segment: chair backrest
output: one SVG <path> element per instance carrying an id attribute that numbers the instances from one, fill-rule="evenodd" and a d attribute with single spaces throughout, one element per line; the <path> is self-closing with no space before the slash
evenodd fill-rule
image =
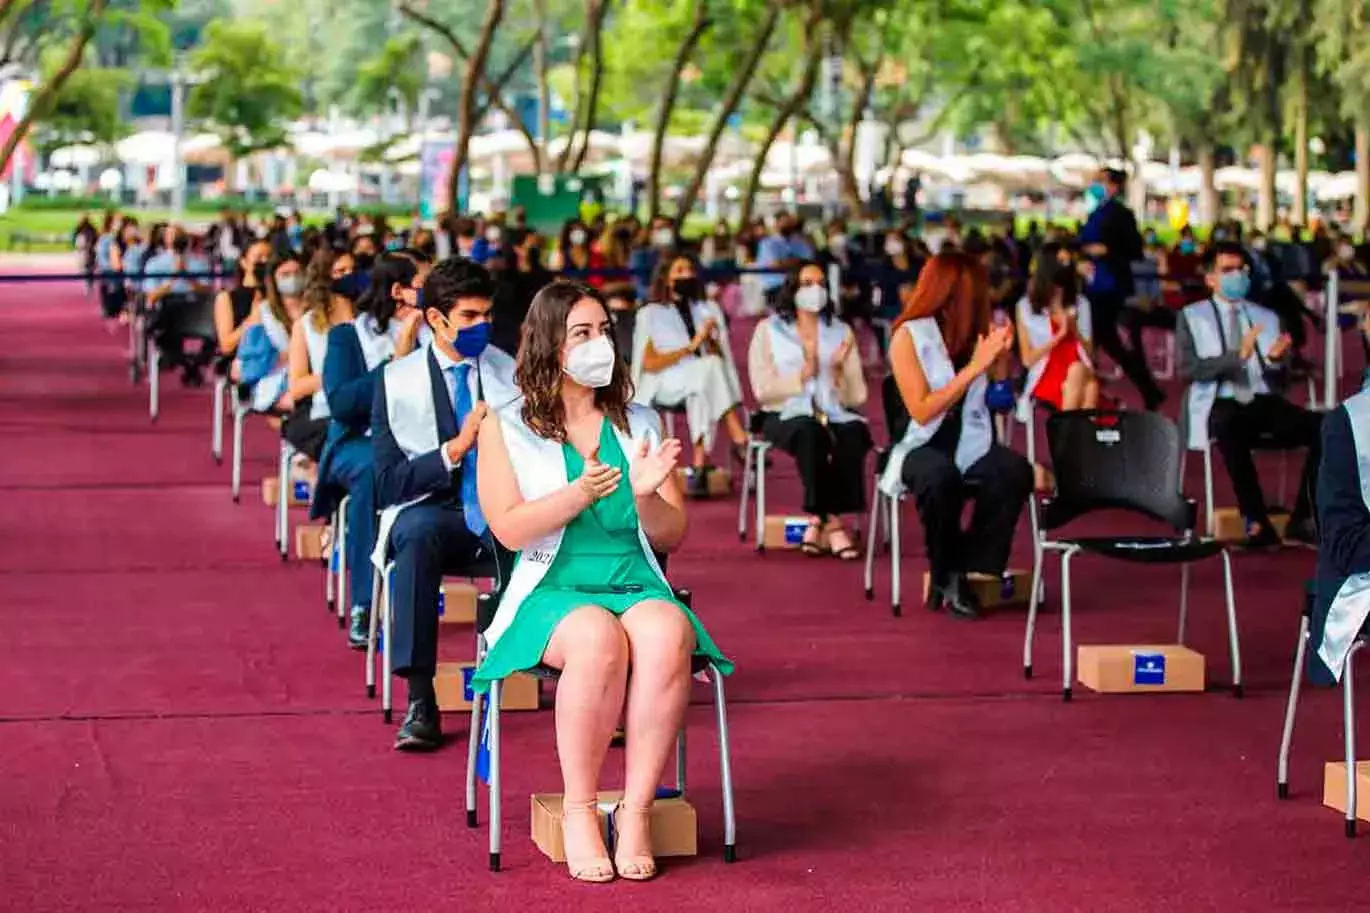
<path id="1" fill-rule="evenodd" d="M 1056 493 L 1043 510 L 1042 526 L 1051 530 L 1082 515 L 1099 510 L 1112 509 L 1142 514 L 1166 523 L 1181 532 L 1193 529 L 1194 507 L 1180 492 L 1179 451 L 1179 428 L 1168 419 L 1158 413 L 1093 410 L 1079 410 L 1054 414 L 1047 422 L 1047 435 L 1056 481 Z"/>
<path id="2" fill-rule="evenodd" d="M 892 372 L 884 377 L 881 388 L 883 413 L 886 427 L 891 442 L 897 442 L 903 438 L 911 420 Z"/>
<path id="3" fill-rule="evenodd" d="M 169 294 L 160 301 L 157 327 L 160 332 L 194 338 L 217 339 L 213 316 L 213 296 L 206 294 L 191 293 L 187 294 Z"/>

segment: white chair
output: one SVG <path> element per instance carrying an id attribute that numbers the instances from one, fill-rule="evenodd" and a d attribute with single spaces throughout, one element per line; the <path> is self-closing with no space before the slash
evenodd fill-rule
<path id="1" fill-rule="evenodd" d="M 760 412 L 751 413 L 748 421 L 749 435 L 746 448 L 740 494 L 738 521 L 739 541 L 745 541 L 747 536 L 748 501 L 754 486 L 755 490 L 755 550 L 764 553 L 764 521 L 766 509 L 766 465 L 772 444 L 761 436 L 761 429 L 767 414 Z"/>
<path id="2" fill-rule="evenodd" d="M 1345 761 L 1347 774 L 1346 783 L 1344 829 L 1346 838 L 1355 838 L 1357 829 L 1357 792 L 1353 665 L 1355 654 L 1367 644 L 1366 636 L 1362 634 L 1352 644 L 1341 671 L 1341 683 L 1343 694 L 1343 717 Z M 1277 765 L 1277 796 L 1281 799 L 1289 798 L 1288 764 L 1298 703 L 1305 666 L 1313 598 L 1313 588 L 1311 582 L 1306 588 L 1305 606 L 1302 613 Z"/>
<path id="3" fill-rule="evenodd" d="M 291 465 L 296 451 L 283 436 L 280 443 L 278 462 L 278 479 L 275 529 L 277 547 L 282 561 L 286 561 L 289 556 L 289 504 L 294 493 L 291 478 Z"/>
<path id="4" fill-rule="evenodd" d="M 891 498 L 880 489 L 879 481 L 890 456 L 890 450 L 876 448 L 875 470 L 873 480 L 864 570 L 864 594 L 867 601 L 874 601 L 874 557 L 880 532 L 880 519 L 882 514 L 886 517 L 887 544 L 890 555 L 891 573 L 891 609 L 894 617 L 902 617 L 901 594 L 901 507 L 906 495 L 901 491 L 897 497 Z"/>
<path id="5" fill-rule="evenodd" d="M 213 387 L 211 442 L 211 450 L 213 458 L 216 464 L 222 464 L 223 454 L 223 430 L 225 410 L 225 403 L 233 404 L 236 400 L 236 393 L 231 391 L 230 379 L 225 375 L 216 375 Z"/>
<path id="6" fill-rule="evenodd" d="M 480 745 L 485 742 L 488 752 L 489 867 L 492 872 L 500 871 L 502 850 L 501 755 L 501 704 L 502 679 L 491 682 L 484 727 L 481 722 L 488 698 L 478 693 L 472 695 L 466 773 L 466 815 L 468 828 L 478 828 L 477 799 L 477 770 Z M 736 862 L 736 827 L 729 730 L 723 677 L 711 662 L 696 658 L 691 667 L 696 677 L 704 676 L 712 683 L 719 742 L 721 787 L 724 823 L 724 862 Z M 493 594 L 481 594 L 477 610 L 477 662 L 483 661 L 487 648 L 484 634 L 494 617 L 498 598 Z M 686 730 L 683 725 L 677 737 L 675 781 L 678 793 L 683 797 L 686 792 L 687 768 Z M 539 678 L 555 681 L 559 674 L 556 670 L 540 666 L 530 671 Z M 689 590 L 676 590 L 676 597 L 688 605 L 692 602 Z"/>
<path id="7" fill-rule="evenodd" d="M 240 503 L 241 480 L 242 472 L 244 426 L 246 418 L 251 412 L 248 403 L 240 398 L 235 392 L 233 399 L 233 419 L 231 469 L 231 490 L 234 503 Z"/>
<path id="8" fill-rule="evenodd" d="M 331 517 L 331 554 L 326 575 L 326 605 L 330 615 L 336 614 L 338 627 L 344 629 L 349 608 L 348 600 L 347 525 L 347 511 L 350 501 L 350 494 L 343 498 Z"/>
<path id="9" fill-rule="evenodd" d="M 1202 448 L 1185 448 L 1180 453 L 1180 475 L 1183 480 L 1187 459 L 1187 453 L 1191 450 L 1196 450 L 1203 456 L 1204 485 L 1205 535 L 1211 537 L 1216 534 L 1215 500 L 1214 481 L 1213 454 L 1214 441 L 1210 438 Z M 1262 447 L 1258 445 L 1255 452 L 1273 451 L 1278 453 L 1279 463 L 1278 504 L 1284 505 L 1287 497 L 1287 454 L 1290 448 Z"/>

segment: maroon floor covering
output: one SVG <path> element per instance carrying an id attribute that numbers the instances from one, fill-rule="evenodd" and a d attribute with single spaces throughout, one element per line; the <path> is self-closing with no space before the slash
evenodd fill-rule
<path id="1" fill-rule="evenodd" d="M 458 745 L 428 757 L 401 756 L 362 687 L 362 663 L 324 612 L 319 565 L 278 560 L 255 483 L 274 466 L 274 437 L 260 422 L 249 429 L 243 504 L 230 502 L 228 469 L 209 458 L 210 395 L 167 378 L 160 423 L 148 423 L 145 388 L 129 385 L 121 337 L 107 335 L 77 286 L 0 285 L 0 878 L 0 910 L 406 911 L 583 909 L 690 910 L 1338 910 L 1362 902 L 1370 839 L 1345 840 L 1337 814 L 1320 806 L 1322 764 L 1341 750 L 1338 696 L 1307 691 L 1296 737 L 1290 801 L 1275 800 L 1275 758 L 1303 583 L 1313 564 L 1307 551 L 1235 559 L 1248 695 L 1238 701 L 1220 687 L 1229 674 L 1218 564 L 1194 572 L 1189 643 L 1208 657 L 1210 692 L 1192 696 L 1059 696 L 1060 651 L 1055 600 L 1039 626 L 1035 680 L 1021 677 L 1022 610 L 1003 610 L 975 625 L 927 614 L 919 607 L 921 535 L 907 513 L 905 618 L 889 616 L 887 561 L 879 562 L 877 603 L 862 599 L 859 566 L 776 553 L 760 558 L 735 538 L 735 500 L 692 508 L 692 538 L 671 569 L 738 668 L 730 686 L 741 861 L 723 865 L 715 731 L 703 689 L 691 714 L 691 796 L 699 811 L 701 856 L 669 863 L 654 885 L 578 886 L 529 842 L 527 795 L 559 788 L 550 711 L 506 718 L 506 871 L 487 873 L 483 833 L 466 830 L 461 814 L 464 753 Z M 1083 644 L 1173 640 L 1179 573 L 1076 561 L 1076 636 Z M 769 478 L 776 510 L 798 506 L 793 466 L 779 455 Z M 1027 523 L 1022 524 L 1015 562 L 1029 567 Z M 464 737 L 466 720 L 449 716 L 447 731 Z M 466 632 L 445 650 L 465 650 Z"/>

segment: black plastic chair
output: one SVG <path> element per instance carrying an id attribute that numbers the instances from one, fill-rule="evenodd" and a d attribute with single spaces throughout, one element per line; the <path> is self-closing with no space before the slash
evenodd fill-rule
<path id="1" fill-rule="evenodd" d="M 724 826 L 724 862 L 731 863 L 736 861 L 736 829 L 729 733 L 723 677 L 709 660 L 696 656 L 691 664 L 693 676 L 706 675 L 713 686 L 719 740 Z M 502 839 L 500 712 L 502 680 L 492 681 L 489 694 L 488 749 L 489 867 L 492 872 L 500 871 Z M 481 718 L 487 696 L 473 692 L 471 704 L 471 720 L 468 730 L 468 750 L 466 780 L 466 819 L 468 828 L 478 828 L 477 801 L 477 761 L 483 734 Z M 494 621 L 499 599 L 497 592 L 482 594 L 478 599 L 476 620 L 477 642 L 476 663 L 482 662 L 488 649 L 484 634 Z M 676 765 L 676 789 L 682 797 L 686 791 L 686 731 L 683 725 L 677 740 Z M 559 676 L 559 671 L 543 664 L 527 671 L 542 680 L 555 681 Z M 692 593 L 687 589 L 673 588 L 675 597 L 692 608 Z M 663 573 L 666 568 L 666 556 L 657 554 Z"/>
<path id="2" fill-rule="evenodd" d="M 1155 413 L 1081 410 L 1053 415 L 1047 422 L 1047 436 L 1056 479 L 1055 495 L 1041 503 L 1040 529 L 1035 539 L 1033 579 L 1023 654 L 1025 678 L 1033 677 L 1032 648 L 1045 552 L 1057 551 L 1061 556 L 1063 699 L 1072 699 L 1071 558 L 1083 552 L 1111 559 L 1149 565 L 1181 564 L 1181 595 L 1177 642 L 1184 642 L 1190 563 L 1219 557 L 1223 560 L 1234 695 L 1242 695 L 1240 653 L 1230 555 L 1222 543 L 1195 535 L 1197 504 L 1181 495 L 1179 470 L 1180 438 L 1176 424 Z M 1081 517 L 1102 510 L 1122 510 L 1166 523 L 1176 532 L 1172 537 L 1127 535 L 1049 539 L 1048 534 Z"/>
<path id="3" fill-rule="evenodd" d="M 149 413 L 151 421 L 156 422 L 159 414 L 160 363 L 163 349 L 173 350 L 184 357 L 182 349 L 185 341 L 191 339 L 200 340 L 202 353 L 213 353 L 216 343 L 216 333 L 213 320 L 213 297 L 206 294 L 167 294 L 147 316 L 145 346 L 147 354 L 149 391 Z M 206 354 L 198 357 L 207 364 L 211 358 Z"/>

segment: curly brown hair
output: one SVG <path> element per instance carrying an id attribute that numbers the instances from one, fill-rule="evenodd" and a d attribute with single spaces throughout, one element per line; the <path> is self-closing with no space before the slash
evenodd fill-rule
<path id="1" fill-rule="evenodd" d="M 612 319 L 605 301 L 598 291 L 583 283 L 569 280 L 555 280 L 540 290 L 533 299 L 523 323 L 515 370 L 515 382 L 524 395 L 522 414 L 525 424 L 539 436 L 562 443 L 566 441 L 565 408 L 561 393 L 563 373 L 562 353 L 566 339 L 568 315 L 577 304 L 588 297 L 603 307 L 606 320 Z M 628 367 L 620 354 L 611 381 L 607 386 L 595 390 L 595 403 L 619 430 L 628 431 L 628 405 L 632 399 L 633 389 Z M 608 333 L 608 339 L 614 345 L 614 334 Z"/>

